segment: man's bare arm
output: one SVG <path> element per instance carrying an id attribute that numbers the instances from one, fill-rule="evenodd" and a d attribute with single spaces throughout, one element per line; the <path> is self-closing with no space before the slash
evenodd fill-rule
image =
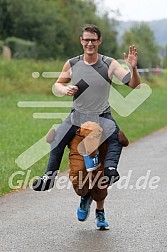
<path id="1" fill-rule="evenodd" d="M 63 67 L 62 71 L 59 77 L 54 85 L 54 89 L 55 93 L 57 93 L 59 95 L 65 95 L 72 96 L 77 92 L 78 88 L 77 86 L 68 85 L 68 83 L 69 83 L 71 79 L 70 75 L 70 71 L 71 67 L 69 61 L 67 61 Z"/>
<path id="2" fill-rule="evenodd" d="M 115 75 L 119 80 L 125 84 L 127 84 L 132 88 L 136 88 L 140 83 L 140 77 L 137 68 L 137 63 L 138 57 L 136 48 L 134 46 L 130 46 L 128 56 L 124 52 L 124 59 L 127 64 L 130 68 L 132 72 L 129 72 L 123 68 L 119 62 L 113 59 L 109 68 L 109 74 L 110 76 Z"/>
<path id="3" fill-rule="evenodd" d="M 137 68 L 138 55 L 136 47 L 133 45 L 129 47 L 128 57 L 125 52 L 124 55 L 124 59 L 126 62 L 126 63 L 130 65 L 132 69 L 132 75 L 131 79 L 129 83 L 129 86 L 132 88 L 136 88 L 140 83 L 140 78 Z"/>

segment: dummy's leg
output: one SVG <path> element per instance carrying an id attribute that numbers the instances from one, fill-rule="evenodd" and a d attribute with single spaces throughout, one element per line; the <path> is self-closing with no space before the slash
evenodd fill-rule
<path id="1" fill-rule="evenodd" d="M 59 170 L 60 165 L 64 151 L 65 147 L 69 144 L 72 138 L 74 137 L 78 127 L 70 124 L 65 120 L 59 127 L 56 131 L 55 137 L 54 139 L 51 143 L 51 148 L 49 160 L 46 170 L 44 175 L 37 180 L 34 181 L 32 187 L 35 191 L 43 191 L 51 189 L 54 185 L 55 177 L 57 175 L 57 171 Z"/>
<path id="2" fill-rule="evenodd" d="M 103 129 L 104 139 L 107 134 L 107 150 L 105 159 L 104 164 L 104 175 L 108 177 L 109 181 L 110 184 L 114 183 L 119 180 L 120 177 L 118 172 L 117 169 L 118 164 L 119 160 L 122 150 L 122 145 L 119 141 L 118 136 L 119 128 L 115 121 L 111 115 L 110 113 L 105 113 L 101 119 L 102 123 L 105 119 L 107 123 L 103 123 L 102 127 Z M 111 129 L 110 131 L 110 127 L 112 129 L 113 127 L 113 132 Z M 111 127 L 110 124 L 110 120 L 111 122 Z M 114 128 L 113 126 L 114 123 Z M 111 135 L 110 133 L 111 131 Z"/>

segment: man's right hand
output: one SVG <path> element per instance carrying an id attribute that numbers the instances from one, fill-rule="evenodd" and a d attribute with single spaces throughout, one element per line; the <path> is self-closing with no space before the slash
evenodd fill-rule
<path id="1" fill-rule="evenodd" d="M 77 86 L 67 85 L 69 86 L 65 86 L 64 89 L 64 94 L 69 95 L 67 96 L 72 96 L 78 91 L 78 87 Z"/>

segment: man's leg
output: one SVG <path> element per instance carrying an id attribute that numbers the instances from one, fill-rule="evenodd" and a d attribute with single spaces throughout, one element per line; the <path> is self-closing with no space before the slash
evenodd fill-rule
<path id="1" fill-rule="evenodd" d="M 81 196 L 80 199 L 80 204 L 77 210 L 77 216 L 79 221 L 86 221 L 89 216 L 90 211 L 90 207 L 93 200 L 89 192 L 84 196 Z"/>
<path id="2" fill-rule="evenodd" d="M 98 201 L 96 202 L 97 206 L 96 209 L 101 210 L 105 209 L 104 208 L 104 200 L 100 200 L 102 201 Z"/>
<path id="3" fill-rule="evenodd" d="M 100 201 L 97 201 L 96 204 L 97 204 L 96 209 L 95 215 L 96 217 L 96 223 L 97 229 L 102 230 L 108 230 L 109 228 L 108 222 L 106 221 L 105 217 L 104 204 L 104 200 Z"/>

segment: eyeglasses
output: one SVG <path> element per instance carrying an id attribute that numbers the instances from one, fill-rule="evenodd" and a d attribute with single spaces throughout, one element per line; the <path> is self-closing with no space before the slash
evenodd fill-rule
<path id="1" fill-rule="evenodd" d="M 88 39 L 90 38 L 86 39 L 82 38 L 82 40 L 84 44 L 88 44 L 90 42 L 93 44 L 97 44 L 97 43 L 99 39 Z"/>

